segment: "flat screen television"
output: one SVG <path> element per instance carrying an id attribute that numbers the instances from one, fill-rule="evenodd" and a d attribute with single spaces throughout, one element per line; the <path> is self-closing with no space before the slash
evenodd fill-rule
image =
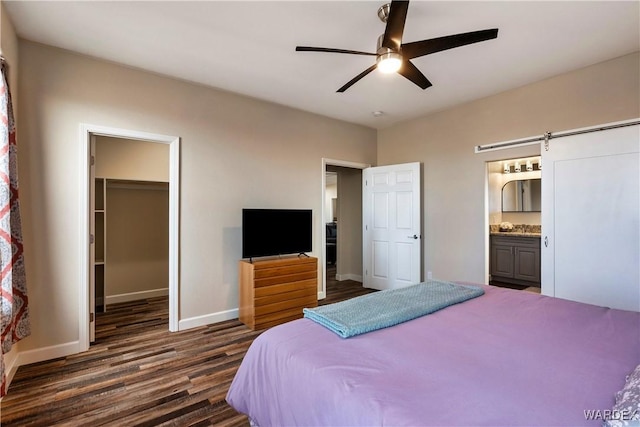
<path id="1" fill-rule="evenodd" d="M 249 258 L 293 254 L 303 254 L 312 250 L 312 210 L 298 209 L 242 209 L 242 258 Z"/>

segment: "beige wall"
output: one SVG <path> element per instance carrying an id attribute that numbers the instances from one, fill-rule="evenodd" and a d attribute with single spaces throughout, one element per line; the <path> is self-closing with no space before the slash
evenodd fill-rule
<path id="1" fill-rule="evenodd" d="M 107 226 L 105 277 L 105 293 L 108 304 L 113 297 L 118 296 L 129 300 L 137 298 L 131 294 L 164 289 L 168 290 L 169 265 L 168 261 L 169 251 L 169 203 L 168 188 L 166 184 L 149 189 L 142 185 L 117 183 L 111 185 L 107 184 L 106 210 Z M 143 293 L 141 298 L 147 297 Z"/>
<path id="2" fill-rule="evenodd" d="M 85 123 L 181 137 L 180 261 L 179 320 L 198 318 L 236 309 L 238 305 L 238 284 L 237 263 L 241 256 L 241 208 L 246 207 L 312 208 L 314 221 L 314 255 L 320 250 L 322 195 L 322 158 L 340 159 L 353 162 L 374 163 L 376 155 L 376 134 L 374 130 L 233 94 L 163 77 L 29 42 L 20 41 L 21 78 L 21 115 L 30 118 L 20 125 L 22 148 L 20 163 L 23 180 L 22 195 L 33 334 L 20 348 L 35 349 L 74 342 L 79 339 L 78 323 L 81 263 L 80 197 L 82 159 L 80 154 L 79 125 Z"/>
<path id="3" fill-rule="evenodd" d="M 487 209 L 485 205 L 487 180 L 486 161 L 540 155 L 540 147 L 535 145 L 474 155 L 474 146 L 543 134 L 547 131 L 560 131 L 640 117 L 640 55 L 635 53 L 476 101 L 448 110 L 399 124 L 378 132 L 378 165 L 418 161 L 423 162 L 423 206 L 424 272 L 432 271 L 434 278 L 484 283 L 487 277 Z"/>
<path id="4" fill-rule="evenodd" d="M 5 9 L 4 2 L 0 2 L 0 52 L 4 57 L 9 65 L 9 85 L 11 89 L 13 99 L 14 115 L 17 122 L 18 110 L 18 46 L 19 42 L 13 25 L 8 14 Z"/>
<path id="5" fill-rule="evenodd" d="M 362 171 L 358 169 L 335 167 L 338 172 L 338 223 L 337 228 L 338 232 L 337 241 L 337 280 L 343 280 L 348 279 L 362 281 L 362 260 L 363 254 L 362 237 Z"/>
<path id="6" fill-rule="evenodd" d="M 96 177 L 131 180 L 146 181 L 169 182 L 169 144 L 156 143 L 111 137 L 97 136 L 96 141 L 96 155 L 95 173 Z"/>

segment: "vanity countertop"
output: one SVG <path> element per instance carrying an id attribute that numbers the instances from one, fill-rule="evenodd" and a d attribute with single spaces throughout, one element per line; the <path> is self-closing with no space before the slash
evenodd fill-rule
<path id="1" fill-rule="evenodd" d="M 500 231 L 500 228 L 498 224 L 493 224 L 495 225 L 490 225 L 490 235 L 495 236 L 501 236 L 524 237 L 541 237 L 541 226 L 539 225 L 517 224 L 513 224 L 513 229 L 510 231 Z"/>

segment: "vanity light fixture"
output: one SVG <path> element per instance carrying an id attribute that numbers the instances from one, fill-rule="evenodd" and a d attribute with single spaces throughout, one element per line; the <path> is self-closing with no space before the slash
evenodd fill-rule
<path id="1" fill-rule="evenodd" d="M 527 160 L 526 163 L 526 171 L 533 171 L 533 165 L 531 161 L 529 160 Z"/>
<path id="2" fill-rule="evenodd" d="M 514 160 L 513 165 L 506 161 L 503 162 L 503 173 L 505 174 L 537 171 L 542 169 L 541 159 L 532 158 L 528 159 Z"/>

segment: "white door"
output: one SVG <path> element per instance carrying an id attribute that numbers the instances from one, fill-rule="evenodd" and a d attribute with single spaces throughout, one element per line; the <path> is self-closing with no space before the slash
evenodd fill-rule
<path id="1" fill-rule="evenodd" d="M 412 163 L 366 168 L 363 172 L 363 286 L 379 290 L 397 288 L 419 283 L 421 279 L 421 245 L 420 163 Z"/>
<path id="2" fill-rule="evenodd" d="M 90 236 L 91 234 L 89 253 L 90 258 L 89 267 L 90 276 L 89 291 L 89 305 L 90 309 L 89 326 L 89 334 L 90 342 L 95 342 L 95 319 L 96 275 L 96 243 L 95 238 L 96 234 L 95 203 L 96 194 L 95 187 L 95 136 L 92 135 L 90 139 L 90 177 L 89 181 L 90 195 Z"/>
<path id="3" fill-rule="evenodd" d="M 613 308 L 640 311 L 640 130 L 638 125 L 628 127 L 595 132 L 550 140 L 548 151 L 542 150 L 542 294 Z"/>

